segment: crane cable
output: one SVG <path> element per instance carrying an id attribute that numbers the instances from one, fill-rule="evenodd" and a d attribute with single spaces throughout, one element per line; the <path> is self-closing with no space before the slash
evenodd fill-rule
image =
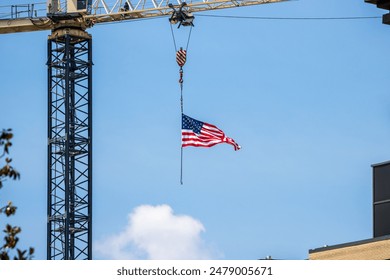
<path id="1" fill-rule="evenodd" d="M 183 115 L 183 74 L 184 74 L 183 70 L 183 66 L 185 65 L 187 58 L 188 47 L 190 42 L 192 31 L 192 27 L 194 26 L 190 26 L 190 29 L 186 45 L 186 47 L 184 50 L 181 46 L 179 50 L 178 51 L 175 36 L 173 31 L 172 24 L 170 25 L 171 29 L 171 32 L 175 50 L 176 54 L 176 61 L 180 68 L 179 71 L 179 78 L 180 92 L 181 112 Z"/>
<path id="2" fill-rule="evenodd" d="M 184 50 L 181 46 L 179 50 L 178 51 L 174 32 L 172 26 L 172 24 L 170 24 L 171 28 L 171 32 L 175 50 L 176 54 L 176 61 L 179 67 L 180 67 L 179 71 L 179 75 L 180 95 L 181 116 L 181 120 L 184 113 L 184 109 L 183 88 L 183 73 L 184 75 L 183 66 L 185 65 L 187 58 L 187 53 L 189 44 L 191 37 L 192 29 L 193 25 L 191 24 L 189 33 L 187 41 L 186 47 Z M 180 175 L 180 184 L 183 185 L 183 148 L 181 145 L 181 154 Z"/>

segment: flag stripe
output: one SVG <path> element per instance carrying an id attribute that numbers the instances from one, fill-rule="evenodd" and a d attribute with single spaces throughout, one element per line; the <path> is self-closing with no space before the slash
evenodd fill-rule
<path id="1" fill-rule="evenodd" d="M 182 137 L 187 136 L 191 136 L 195 138 L 206 139 L 204 140 L 211 139 L 218 139 L 222 140 L 225 138 L 223 137 L 216 137 L 211 134 L 206 134 L 204 133 L 200 134 L 196 134 L 192 132 L 184 132 L 184 130 L 182 134 L 184 136 Z"/>

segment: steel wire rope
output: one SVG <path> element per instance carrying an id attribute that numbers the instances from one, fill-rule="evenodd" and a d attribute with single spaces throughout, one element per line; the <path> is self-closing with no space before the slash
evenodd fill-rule
<path id="1" fill-rule="evenodd" d="M 244 19 L 266 20 L 353 20 L 370 19 L 374 19 L 383 18 L 380 16 L 362 16 L 340 17 L 272 17 L 250 16 L 244 16 L 222 15 L 213 15 L 197 14 L 197 16 L 206 17 L 223 18 Z"/>
<path id="2" fill-rule="evenodd" d="M 183 65 L 180 65 L 180 77 L 179 81 L 180 87 L 180 96 L 181 116 L 181 120 L 184 113 L 184 107 L 183 88 L 183 71 L 182 67 L 183 67 L 185 62 L 184 61 Z M 183 148 L 181 145 L 181 151 L 180 170 L 180 184 L 183 185 Z M 176 55 L 177 55 L 178 52 L 177 47 L 176 40 L 172 26 L 170 23 L 170 27 L 174 46 Z M 191 37 L 192 32 L 192 28 L 193 26 L 191 25 L 189 33 L 187 40 L 185 51 L 186 55 L 188 49 Z M 182 49 L 181 47 L 180 52 Z"/>
<path id="3" fill-rule="evenodd" d="M 171 33 L 174 45 L 175 51 L 176 53 L 177 51 L 177 47 L 175 38 L 174 33 L 172 26 L 172 24 L 170 24 Z"/>
<path id="4" fill-rule="evenodd" d="M 339 17 L 269 17 L 247 16 L 242 16 L 220 15 L 213 15 L 197 14 L 195 15 L 203 17 L 226 18 L 238 19 L 259 20 L 361 20 L 378 19 L 383 17 L 381 16 L 361 16 Z M 153 17 L 149 18 L 144 18 L 134 19 L 130 22 L 134 22 L 146 20 L 153 20 L 160 19 L 157 17 Z M 114 24 L 123 23 L 123 21 L 117 21 L 113 22 L 107 22 L 97 23 L 97 25 L 107 25 Z"/>

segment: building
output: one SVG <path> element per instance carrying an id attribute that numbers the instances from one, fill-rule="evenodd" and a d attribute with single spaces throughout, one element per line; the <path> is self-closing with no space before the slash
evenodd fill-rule
<path id="1" fill-rule="evenodd" d="M 309 250 L 309 260 L 390 260 L 390 235 L 383 236 L 354 242 L 347 243 L 331 246 L 327 246 L 320 248 Z"/>
<path id="2" fill-rule="evenodd" d="M 372 165 L 373 169 L 373 238 L 359 241 L 352 242 L 309 250 L 309 260 L 390 260 L 390 161 Z"/>

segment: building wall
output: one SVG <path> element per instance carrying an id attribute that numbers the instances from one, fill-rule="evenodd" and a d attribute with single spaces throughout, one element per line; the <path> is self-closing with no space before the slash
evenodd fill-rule
<path id="1" fill-rule="evenodd" d="M 322 248 L 317 249 L 309 251 L 309 260 L 390 260 L 390 239 L 378 240 L 372 239 L 372 240 L 361 242 L 362 243 L 357 242 L 344 245 L 334 246 Z"/>

